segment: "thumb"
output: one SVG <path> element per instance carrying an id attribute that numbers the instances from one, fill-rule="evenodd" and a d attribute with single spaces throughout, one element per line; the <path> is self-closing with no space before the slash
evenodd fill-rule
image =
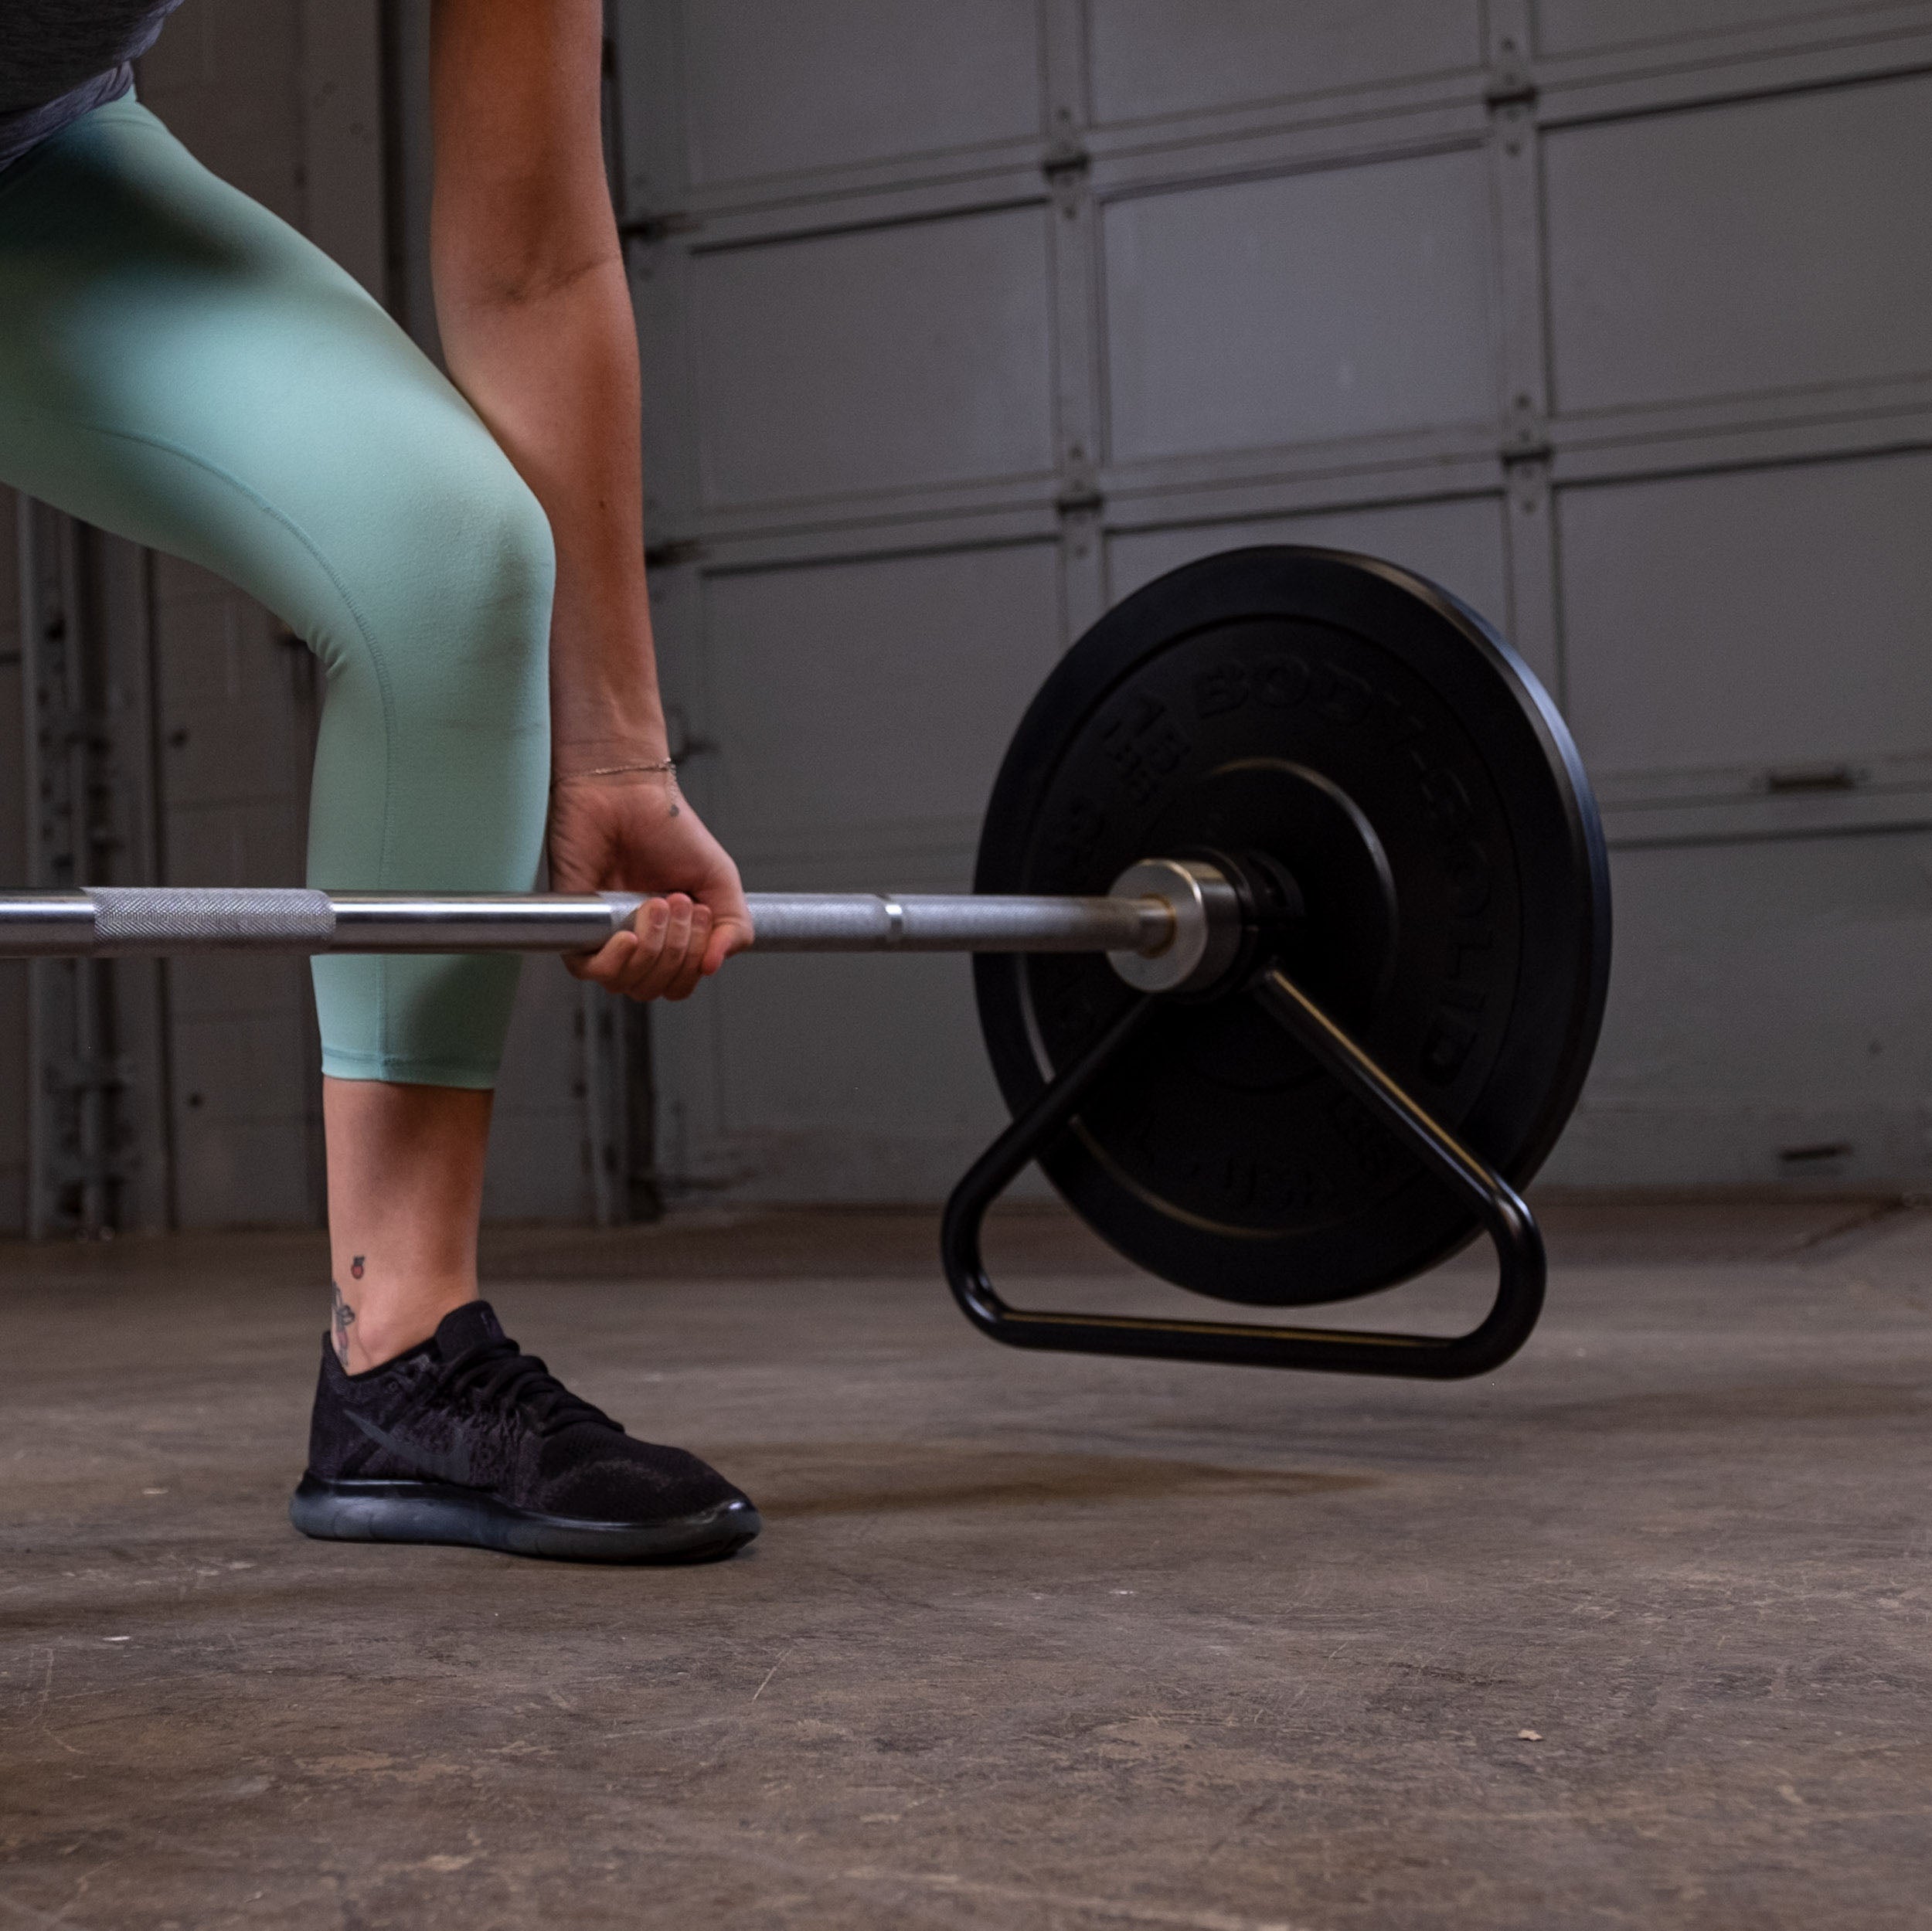
<path id="1" fill-rule="evenodd" d="M 701 970 L 706 977 L 716 972 L 728 957 L 748 949 L 753 943 L 753 930 L 748 919 L 726 916 L 715 923 L 709 940 Z"/>

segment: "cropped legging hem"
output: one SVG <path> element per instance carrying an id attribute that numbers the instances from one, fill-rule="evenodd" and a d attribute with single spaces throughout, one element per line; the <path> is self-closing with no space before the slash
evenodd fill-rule
<path id="1" fill-rule="evenodd" d="M 390 1055 L 361 1053 L 325 1045 L 321 1056 L 321 1070 L 325 1076 L 336 1079 L 443 1086 L 485 1090 L 495 1086 L 497 1068 L 494 1062 L 485 1067 L 472 1060 L 418 1059 Z"/>
<path id="2" fill-rule="evenodd" d="M 255 597 L 304 640 L 323 666 L 325 691 L 311 796 L 307 879 L 322 889 L 526 892 L 536 885 L 548 796 L 547 649 L 555 556 L 543 511 L 468 404 L 353 279 L 275 216 L 206 171 L 130 95 L 93 111 L 0 172 L 0 480 L 116 534 L 201 565 Z M 519 974 L 515 956 L 353 956 L 312 962 L 325 1072 L 338 1079 L 478 1087 L 494 1085 Z M 193 650 L 230 648 L 219 634 L 168 639 L 162 673 L 189 682 Z M 247 876 L 195 879 L 221 885 L 277 882 Z"/>

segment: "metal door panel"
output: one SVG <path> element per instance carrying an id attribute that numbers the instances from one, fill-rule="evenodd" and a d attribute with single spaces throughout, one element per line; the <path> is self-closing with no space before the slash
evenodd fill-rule
<path id="1" fill-rule="evenodd" d="M 297 820 L 298 801 L 283 798 L 232 797 L 209 804 L 187 806 L 169 811 L 166 824 L 168 883 L 191 886 L 297 886 L 303 882 L 304 860 Z"/>
<path id="2" fill-rule="evenodd" d="M 913 955 L 896 959 L 787 957 L 737 961 L 713 987 L 724 1158 L 760 1198 L 900 1201 L 939 1198 L 998 1130 L 1003 1112 L 979 1043 L 968 961 L 958 957 Z"/>
<path id="3" fill-rule="evenodd" d="M 1584 1100 L 1548 1177 L 1621 1185 L 1885 1180 L 1926 1170 L 1932 1042 L 1932 837 L 1922 834 L 1645 848 L 1614 855 L 1619 947 L 1602 1043 Z"/>
<path id="4" fill-rule="evenodd" d="M 1932 752 L 1932 454 L 1917 453 L 1561 491 L 1558 506 L 1570 714 L 1586 758 L 1601 775 L 1733 767 L 1753 773 Z"/>
<path id="5" fill-rule="evenodd" d="M 1545 56 L 1561 56 L 1607 50 L 1662 40 L 1681 41 L 1717 32 L 1808 20 L 1831 21 L 1875 12 L 1892 0 L 1534 0 L 1536 49 Z"/>
<path id="6" fill-rule="evenodd" d="M 317 1215 L 310 1198 L 311 1131 L 305 1120 L 278 1116 L 201 1121 L 192 1137 L 175 1139 L 174 1161 L 175 1226 L 185 1229 L 294 1226 L 314 1224 Z"/>
<path id="7" fill-rule="evenodd" d="M 707 185 L 906 157 L 1037 135 L 1043 124 L 1042 56 L 1037 0 L 685 0 L 681 9 L 689 174 L 693 183 Z"/>
<path id="8" fill-rule="evenodd" d="M 286 1096 L 304 1085 L 307 1058 L 299 1032 L 272 1008 L 265 1011 L 205 1010 L 178 1015 L 173 1037 L 173 1076 L 178 1106 L 205 1123 L 273 1118 L 287 1111 Z"/>
<path id="9" fill-rule="evenodd" d="M 500 1091 L 499 1100 L 514 1110 L 535 1114 L 575 1114 L 582 1077 L 577 1055 L 560 1048 L 577 1032 L 580 983 L 570 977 L 558 957 L 544 954 L 526 958 L 519 981 L 519 996 L 505 1047 L 503 1063 L 505 1089 L 514 1082 L 514 1093 Z"/>
<path id="10" fill-rule="evenodd" d="M 1259 544 L 1303 544 L 1353 550 L 1400 563 L 1449 589 L 1498 626 L 1509 627 L 1509 583 L 1505 500 L 1499 496 L 1358 508 L 1242 522 L 1114 534 L 1108 545 L 1109 594 L 1116 601 L 1167 570 L 1225 549 Z"/>
<path id="11" fill-rule="evenodd" d="M 1423 430 L 1489 420 L 1496 414 L 1489 172 L 1481 154 L 1466 150 L 1142 195 L 1111 202 L 1103 221 L 1111 456 L 1122 462 Z"/>
<path id="12" fill-rule="evenodd" d="M 166 970 L 171 1064 L 168 1096 L 179 1225 L 193 1226 L 305 1223 L 315 1217 L 315 1130 L 309 1107 L 317 1077 L 307 965 L 302 961 L 264 957 L 202 955 L 170 961 Z"/>
<path id="13" fill-rule="evenodd" d="M 245 1019 L 276 1012 L 298 1022 L 311 1003 L 308 962 L 260 954 L 193 954 L 168 964 L 170 1017 L 177 1020 L 219 1019 L 226 1015 Z M 299 1104 L 299 1096 L 290 1096 L 290 1104 Z"/>
<path id="14" fill-rule="evenodd" d="M 0 963 L 0 1233 L 13 1234 L 25 1230 L 27 1164 L 27 1109 L 24 1101 L 29 1073 L 27 966 L 22 961 Z M 18 773 L 23 737 L 17 616 L 19 600 L 12 546 L 6 534 L 14 527 L 14 501 L 12 492 L 0 488 L 0 744 L 9 747 L 0 770 Z M 26 799 L 17 780 L 0 783 L 0 882 L 16 888 L 27 881 Z"/>
<path id="15" fill-rule="evenodd" d="M 1043 208 L 1021 208 L 706 253 L 694 263 L 691 302 L 697 369 L 702 501 L 724 507 L 1047 473 L 1053 464 L 1048 213 Z"/>
<path id="16" fill-rule="evenodd" d="M 580 988 L 552 957 L 526 960 L 497 1087 L 485 1192 L 485 1217 L 501 1219 L 588 1220 L 594 1216 L 586 1162 L 586 1050 L 581 1028 Z"/>
<path id="17" fill-rule="evenodd" d="M 299 686 L 307 681 L 306 651 L 270 614 L 226 587 L 208 580 L 210 592 L 156 597 L 155 631 L 163 787 L 170 809 L 191 809 L 259 801 L 285 807 L 306 760 L 300 748 L 306 707 Z M 281 876 L 235 882 L 292 882 Z"/>
<path id="18" fill-rule="evenodd" d="M 288 818 L 260 804 L 224 804 L 169 813 L 166 856 L 169 883 L 193 886 L 285 886 L 301 882 L 301 858 Z M 258 955 L 207 954 L 168 961 L 167 1004 L 175 1025 L 230 1017 L 240 1022 L 279 1015 L 293 1039 L 302 1040 L 309 1023 L 308 968 L 302 960 Z M 282 1105 L 294 1117 L 304 1117 L 308 1101 L 307 1075 L 278 1089 Z M 184 1119 L 181 1129 L 191 1135 L 199 1128 L 195 1113 L 208 1110 L 206 1105 Z M 178 1076 L 173 1083 L 177 1111 L 180 1111 L 182 1090 Z"/>
<path id="19" fill-rule="evenodd" d="M 1216 0 L 1209 21 L 1198 0 L 1088 0 L 1088 36 L 1094 118 L 1101 125 L 1134 121 L 1475 69 L 1483 62 L 1480 0 Z"/>
<path id="20" fill-rule="evenodd" d="M 1932 226 L 1924 219 L 1927 184 L 1932 182 L 1932 77 L 1915 77 L 1560 129 L 1546 138 L 1545 167 L 1553 355 L 1557 406 L 1573 413 L 1919 375 L 1932 369 Z"/>
<path id="21" fill-rule="evenodd" d="M 1053 467 L 1049 228 L 1044 209 L 1007 209 L 700 256 L 691 277 L 699 404 L 699 474 L 704 503 L 716 508 L 1046 473 Z"/>
<path id="22" fill-rule="evenodd" d="M 1031 544 L 731 574 L 711 578 L 703 593 L 709 733 L 722 745 L 722 827 L 747 867 L 809 853 L 814 841 L 832 839 L 862 856 L 869 845 L 936 835 L 969 845 L 1008 737 L 1060 648 L 1057 552 L 1051 544 Z"/>
<path id="23" fill-rule="evenodd" d="M 0 1093 L 7 1096 L 0 1107 L 0 1233 L 14 1235 L 24 1232 L 26 1221 L 27 1147 L 27 1109 L 24 1103 L 29 1069 L 27 1045 L 27 967 L 19 961 L 0 965 Z"/>
<path id="24" fill-rule="evenodd" d="M 490 1153 L 485 1175 L 484 1210 L 486 1219 L 587 1221 L 593 1219 L 584 1127 L 584 1057 L 580 1021 L 580 991 L 556 959 L 543 956 L 525 961 L 492 1118 Z"/>
<path id="25" fill-rule="evenodd" d="M 172 1005 L 171 1095 L 178 1223 L 183 1227 L 292 1225 L 311 1219 L 310 1125 L 302 1103 L 311 1074 L 300 1013 L 270 999 L 253 1007 L 223 1006 L 196 1011 Z"/>
<path id="26" fill-rule="evenodd" d="M 1031 192 L 1008 153 L 992 165 L 891 158 L 896 102 L 869 104 L 854 131 L 707 134 L 761 158 L 704 163 L 704 227 L 667 241 L 653 366 L 683 359 L 696 454 L 664 495 L 665 535 L 705 546 L 666 631 L 692 730 L 719 746 L 693 779 L 755 884 L 955 889 L 966 881 L 971 826 L 1005 736 L 1060 642 L 1062 607 L 1084 615 L 1188 557 L 1241 542 L 1332 542 L 1392 557 L 1444 583 L 1529 646 L 1567 699 L 1618 831 L 1620 960 L 1598 1076 L 1553 1171 L 1558 1178 L 1678 1182 L 1876 1178 L 1917 1182 L 1932 1166 L 1921 987 L 1927 954 L 1932 712 L 1917 640 L 1929 628 L 1925 455 L 1932 244 L 1921 218 L 1932 79 L 1844 81 L 1841 67 L 1760 57 L 1856 35 L 1860 73 L 1913 76 L 1925 15 L 1825 0 L 1043 0 L 1053 209 L 959 212 L 982 183 L 988 202 Z M 998 1114 L 956 960 L 749 959 L 689 1005 L 656 1016 L 665 1147 L 678 1178 L 726 1198 L 929 1198 L 942 1192 Z M 1060 521 L 1059 583 L 1044 544 L 1024 566 L 986 542 L 985 518 L 1037 514 Z M 852 93 L 922 99 L 937 82 L 883 56 L 850 68 Z M 1857 789 L 1773 797 L 1773 776 L 1831 776 Z M 1008 138 L 927 111 L 941 141 Z M 776 167 L 736 194 L 716 170 Z"/>
<path id="27" fill-rule="evenodd" d="M 217 175 L 300 229 L 305 218 L 300 8 L 287 0 L 199 0 L 182 14 L 140 62 L 139 98 L 172 127 L 188 133 L 195 157 Z"/>
<path id="28" fill-rule="evenodd" d="M 210 573 L 172 557 L 155 558 L 153 602 L 160 730 L 158 782 L 162 810 L 162 859 L 168 882 L 180 885 L 281 886 L 300 884 L 313 683 L 308 654 L 268 612 Z M 166 968 L 172 1056 L 169 1100 L 177 1212 L 182 1226 L 298 1224 L 313 1219 L 318 1206 L 314 1109 L 318 1087 L 308 967 L 300 960 L 206 955 L 170 961 Z"/>

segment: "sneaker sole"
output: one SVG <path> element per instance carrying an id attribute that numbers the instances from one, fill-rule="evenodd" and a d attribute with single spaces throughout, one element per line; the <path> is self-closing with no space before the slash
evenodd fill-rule
<path id="1" fill-rule="evenodd" d="M 692 1563 L 729 1556 L 760 1534 L 762 1518 L 750 1502 L 736 1501 L 659 1523 L 627 1523 L 570 1518 L 519 1510 L 472 1490 L 432 1483 L 400 1481 L 325 1481 L 306 1474 L 290 1501 L 289 1518 L 299 1532 L 316 1539 L 466 1545 L 539 1559 L 625 1563 Z"/>

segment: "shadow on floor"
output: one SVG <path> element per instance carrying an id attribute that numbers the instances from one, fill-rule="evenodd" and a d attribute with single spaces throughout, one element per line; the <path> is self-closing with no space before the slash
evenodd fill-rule
<path id="1" fill-rule="evenodd" d="M 1242 1468 L 1134 1456 L 1002 1450 L 972 1443 L 761 1443 L 716 1451 L 756 1496 L 770 1519 L 965 1510 L 1038 1510 L 1070 1506 L 1095 1508 L 1238 1495 L 1284 1499 L 1372 1485 L 1371 1477 L 1268 1468 Z"/>

